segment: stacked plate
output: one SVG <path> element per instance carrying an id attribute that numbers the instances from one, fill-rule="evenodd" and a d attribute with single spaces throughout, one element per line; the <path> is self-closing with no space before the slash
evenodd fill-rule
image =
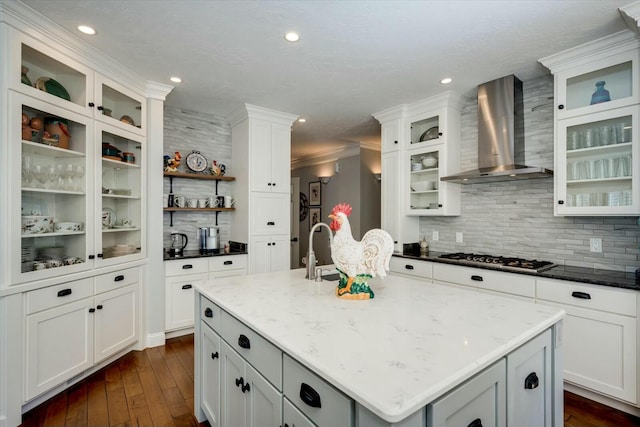
<path id="1" fill-rule="evenodd" d="M 135 245 L 115 245 L 115 246 L 103 248 L 103 257 L 106 258 L 116 257 L 136 253 L 137 249 Z"/>

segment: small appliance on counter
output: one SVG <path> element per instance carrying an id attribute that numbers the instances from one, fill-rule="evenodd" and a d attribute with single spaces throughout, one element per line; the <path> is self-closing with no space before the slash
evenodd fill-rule
<path id="1" fill-rule="evenodd" d="M 201 254 L 205 254 L 215 252 L 220 249 L 220 230 L 218 226 L 214 227 L 199 227 L 199 249 Z"/>
<path id="2" fill-rule="evenodd" d="M 170 256 L 182 256 L 185 248 L 188 242 L 188 238 L 186 234 L 178 233 L 171 233 L 171 245 L 169 251 Z"/>

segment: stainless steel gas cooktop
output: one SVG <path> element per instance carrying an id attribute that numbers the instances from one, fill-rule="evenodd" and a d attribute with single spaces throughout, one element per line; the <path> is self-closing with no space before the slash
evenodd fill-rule
<path id="1" fill-rule="evenodd" d="M 443 261 L 449 262 L 453 264 L 459 264 L 477 266 L 485 266 L 507 271 L 512 271 L 541 272 L 557 265 L 548 261 L 530 260 L 519 258 L 495 256 L 483 254 L 465 253 L 450 253 L 441 255 L 438 258 Z"/>

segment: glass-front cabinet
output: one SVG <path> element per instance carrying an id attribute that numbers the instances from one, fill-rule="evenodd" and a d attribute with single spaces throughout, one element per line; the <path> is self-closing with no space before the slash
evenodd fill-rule
<path id="1" fill-rule="evenodd" d="M 9 30 L 9 50 L 8 141 L 10 190 L 10 270 L 11 284 L 24 283 L 142 258 L 144 254 L 144 160 L 146 99 L 55 51 L 55 55 L 43 43 L 17 31 Z"/>
<path id="2" fill-rule="evenodd" d="M 638 67 L 640 59 L 640 42 L 633 32 L 624 31 L 539 60 L 554 73 L 556 106 L 555 176 L 555 215 L 611 216 L 640 214 L 640 143 L 638 118 L 640 114 L 640 75 Z"/>

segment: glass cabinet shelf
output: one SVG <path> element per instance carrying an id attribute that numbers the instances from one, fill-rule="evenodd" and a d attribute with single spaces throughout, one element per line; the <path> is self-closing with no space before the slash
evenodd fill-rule
<path id="1" fill-rule="evenodd" d="M 566 103 L 565 108 L 570 111 L 571 110 L 588 106 L 630 97 L 633 95 L 632 88 L 632 61 L 628 61 L 623 63 L 581 74 L 567 79 L 566 84 Z"/>
<path id="2" fill-rule="evenodd" d="M 435 142 L 442 134 L 439 129 L 439 116 L 435 116 L 416 121 L 410 123 L 410 144 L 416 144 L 426 142 Z"/>

